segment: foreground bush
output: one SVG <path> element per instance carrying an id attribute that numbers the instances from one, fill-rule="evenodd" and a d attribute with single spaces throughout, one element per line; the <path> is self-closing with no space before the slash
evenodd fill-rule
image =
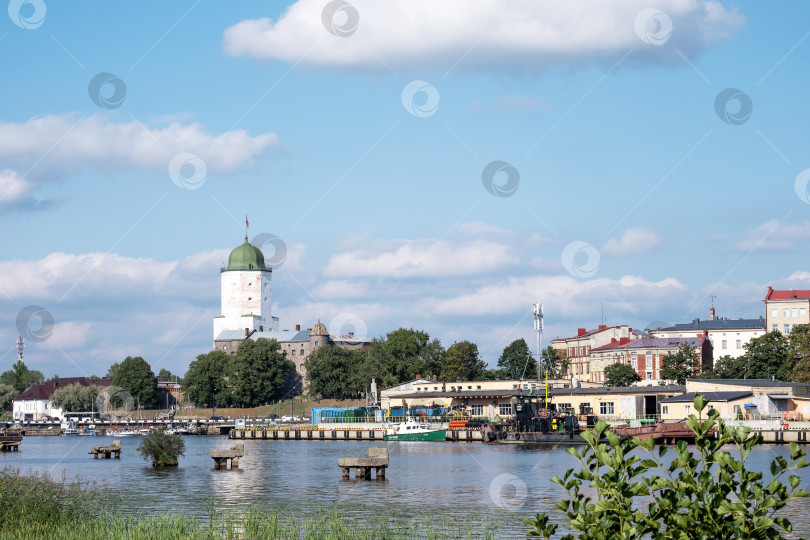
<path id="1" fill-rule="evenodd" d="M 808 497 L 808 492 L 799 488 L 800 478 L 796 475 L 787 476 L 788 487 L 780 481 L 789 472 L 807 466 L 806 453 L 795 443 L 791 443 L 791 463 L 778 456 L 770 464 L 771 479 L 766 485 L 763 473 L 746 470 L 745 464 L 751 449 L 762 441 L 761 435 L 750 435 L 750 428 L 726 426 L 716 410 L 710 409 L 706 419 L 701 418 L 708 401 L 701 395 L 696 395 L 693 403 L 699 416 L 691 415 L 685 425 L 695 433 L 696 452 L 688 451 L 686 442 L 680 441 L 673 448 L 675 455 L 671 461 L 664 460 L 671 448 L 661 444 L 656 453 L 654 440 L 621 439 L 610 430 L 605 422 L 599 421 L 594 432 L 582 433 L 588 445 L 580 452 L 575 447 L 568 450 L 581 464 L 580 470 L 569 469 L 561 479 L 555 476 L 551 479 L 567 491 L 570 497 L 554 506 L 568 517 L 567 527 L 580 534 L 566 534 L 562 539 L 633 539 L 640 538 L 665 539 L 715 539 L 730 538 L 765 539 L 782 538 L 782 532 L 791 532 L 792 526 L 788 518 L 775 516 L 792 499 Z M 558 528 L 545 513 L 523 520 L 531 529 L 526 536 L 550 538 Z M 596 490 L 597 496 L 595 502 L 583 493 L 582 484 Z M 712 436 L 716 427 L 717 437 Z"/>
<path id="2" fill-rule="evenodd" d="M 185 442 L 181 436 L 176 434 L 168 434 L 161 430 L 156 430 L 146 435 L 137 449 L 141 454 L 145 460 L 152 459 L 152 465 L 156 467 L 178 466 L 178 456 L 184 455 L 185 447 Z"/>

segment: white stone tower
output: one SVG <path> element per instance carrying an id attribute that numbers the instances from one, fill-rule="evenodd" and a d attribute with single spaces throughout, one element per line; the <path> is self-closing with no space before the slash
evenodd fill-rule
<path id="1" fill-rule="evenodd" d="M 262 251 L 249 243 L 246 235 L 244 243 L 233 250 L 230 254 L 227 267 L 221 269 L 221 315 L 214 318 L 213 333 L 215 341 L 223 331 L 240 331 L 243 337 L 246 328 L 248 333 L 255 331 L 278 331 L 278 318 L 271 315 L 271 283 L 272 269 L 266 268 Z M 237 335 L 229 337 L 234 340 Z"/>

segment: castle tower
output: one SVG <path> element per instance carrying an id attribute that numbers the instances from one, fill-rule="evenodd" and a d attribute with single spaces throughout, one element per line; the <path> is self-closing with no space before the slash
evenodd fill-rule
<path id="1" fill-rule="evenodd" d="M 246 235 L 244 243 L 234 249 L 229 257 L 227 266 L 221 269 L 221 315 L 214 318 L 213 331 L 215 341 L 223 331 L 238 331 L 250 333 L 254 331 L 278 331 L 278 318 L 271 315 L 271 282 L 272 270 L 265 266 L 264 257 L 260 249 L 250 244 Z"/>

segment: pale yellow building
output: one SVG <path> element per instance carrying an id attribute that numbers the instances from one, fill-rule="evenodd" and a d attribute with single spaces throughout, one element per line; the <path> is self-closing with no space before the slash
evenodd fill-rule
<path id="1" fill-rule="evenodd" d="M 810 290 L 774 290 L 769 286 L 768 291 L 764 300 L 766 309 L 766 325 L 767 331 L 779 331 L 786 335 L 797 325 L 810 323 Z"/>

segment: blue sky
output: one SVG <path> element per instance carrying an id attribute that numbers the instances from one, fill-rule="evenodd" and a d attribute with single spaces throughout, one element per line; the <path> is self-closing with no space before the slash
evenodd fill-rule
<path id="1" fill-rule="evenodd" d="M 196 355 L 211 350 L 212 317 L 219 313 L 219 266 L 244 235 L 244 216 L 250 216 L 250 237 L 270 233 L 282 239 L 287 255 L 273 273 L 274 312 L 285 329 L 322 320 L 334 334 L 352 330 L 377 337 L 401 326 L 424 329 L 448 346 L 461 338 L 474 341 L 492 366 L 505 345 L 523 336 L 533 345 L 532 302 L 545 304 L 545 341 L 600 324 L 602 303 L 608 323 L 644 327 L 652 321 L 683 322 L 708 315 L 712 294 L 720 317 L 759 317 L 766 288 L 810 288 L 805 256 L 810 230 L 806 169 L 810 168 L 806 66 L 810 64 L 810 6 L 803 2 L 607 1 L 599 2 L 396 1 L 198 2 L 83 3 L 81 12 L 63 3 L 13 0 L 0 20 L 0 247 L 0 368 L 14 363 L 18 313 L 29 305 L 40 306 L 54 318 L 52 333 L 37 342 L 39 319 L 29 321 L 26 361 L 47 375 L 103 375 L 110 364 L 132 354 L 181 374 Z M 507 166 L 489 182 L 502 189 L 511 170 L 517 189 L 498 197 L 485 188 L 481 173 L 495 160 Z M 715 104 L 727 88 L 737 97 Z"/>

